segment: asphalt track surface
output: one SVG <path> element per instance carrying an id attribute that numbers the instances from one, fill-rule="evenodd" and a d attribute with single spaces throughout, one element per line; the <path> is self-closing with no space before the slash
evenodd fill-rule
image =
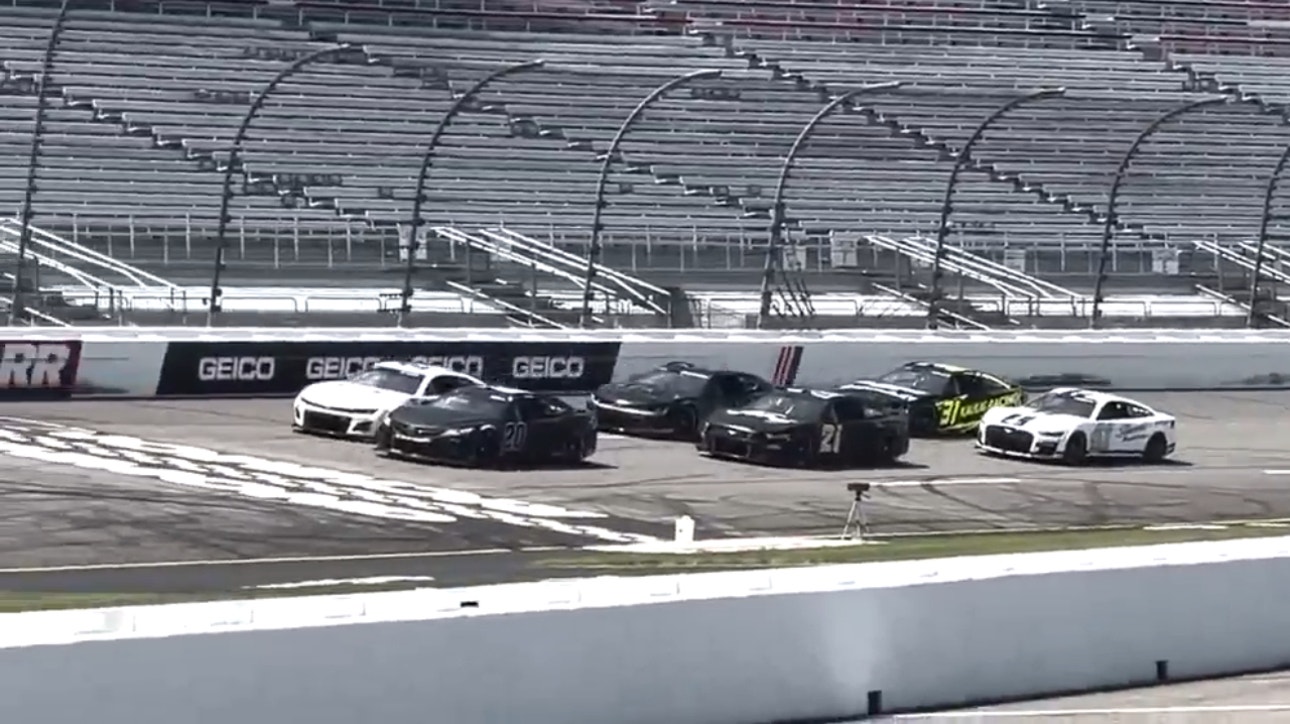
<path id="1" fill-rule="evenodd" d="M 881 471 L 820 472 L 774 469 L 703 459 L 685 444 L 604 436 L 592 466 L 527 472 L 470 471 L 379 459 L 364 445 L 297 435 L 287 430 L 288 401 L 195 401 L 6 403 L 0 407 L 0 591 L 211 592 L 335 579 L 426 576 L 437 586 L 468 585 L 531 577 L 528 562 L 565 548 L 669 536 L 673 517 L 691 514 L 703 536 L 838 533 L 851 501 L 844 484 L 864 480 L 878 484 L 866 505 L 876 533 L 1279 518 L 1290 518 L 1290 453 L 1284 443 L 1290 392 L 1142 394 L 1141 399 L 1180 418 L 1177 462 L 1163 466 L 1113 465 L 1074 469 L 978 456 L 965 440 L 915 441 L 904 465 Z M 1290 720 L 1290 674 L 1273 674 L 895 718 L 901 721 L 1267 721 Z"/>
<path id="2" fill-rule="evenodd" d="M 1290 518 L 1290 454 L 1283 442 L 1290 392 L 1144 394 L 1141 399 L 1179 417 L 1179 454 L 1173 463 L 1100 465 L 1078 469 L 980 456 L 966 440 L 916 440 L 904 464 L 883 470 L 826 472 L 769 468 L 702 458 L 688 444 L 604 436 L 591 464 L 574 468 L 515 471 L 466 470 L 378 458 L 367 445 L 295 434 L 287 426 L 287 400 L 4 403 L 0 419 L 0 590 L 210 591 L 303 581 L 382 576 L 433 576 L 438 586 L 485 583 L 525 577 L 526 560 L 552 550 L 669 537 L 675 516 L 695 517 L 700 537 L 840 533 L 851 499 L 845 483 L 866 480 L 876 485 L 865 506 L 874 532 L 909 532 L 1246 519 Z"/>

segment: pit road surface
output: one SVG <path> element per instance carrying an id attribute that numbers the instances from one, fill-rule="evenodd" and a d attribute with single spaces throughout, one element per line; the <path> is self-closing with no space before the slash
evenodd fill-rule
<path id="1" fill-rule="evenodd" d="M 876 485 L 866 505 L 872 530 L 879 533 L 1276 518 L 1290 518 L 1290 456 L 1281 441 L 1290 392 L 1150 394 L 1140 398 L 1179 417 L 1178 461 L 1163 466 L 1099 465 L 1077 469 L 979 456 L 965 440 L 916 440 L 904 464 L 885 470 L 834 472 L 773 469 L 701 458 L 688 444 L 604 436 L 591 466 L 521 472 L 464 470 L 377 458 L 367 445 L 292 434 L 287 427 L 290 404 L 287 400 L 7 403 L 0 412 L 0 569 L 142 564 L 145 568 L 0 574 L 0 589 L 108 585 L 193 591 L 272 582 L 382 576 L 434 576 L 438 585 L 492 582 L 522 576 L 523 558 L 507 551 L 622 543 L 668 536 L 675 516 L 693 515 L 701 537 L 840 533 L 850 501 L 845 483 L 866 480 Z M 157 569 L 147 563 L 209 561 L 206 565 Z M 218 565 L 221 561 L 288 558 L 277 563 Z"/>

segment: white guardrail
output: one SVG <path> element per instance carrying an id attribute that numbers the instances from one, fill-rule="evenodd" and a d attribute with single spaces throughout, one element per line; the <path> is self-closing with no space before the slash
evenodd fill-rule
<path id="1" fill-rule="evenodd" d="M 51 724 L 170 724 L 180 722 L 424 724 L 429 721 L 459 724 L 610 722 L 617 724 L 742 724 L 836 719 L 888 711 L 1242 672 L 1290 664 L 1290 544 L 1290 537 L 1210 543 L 644 578 L 616 578 L 326 597 L 0 615 L 0 721 Z"/>
<path id="2" fill-rule="evenodd" d="M 429 350 L 442 343 L 622 341 L 617 359 L 608 361 L 617 380 L 668 361 L 687 360 L 703 366 L 739 369 L 771 377 L 790 359 L 796 384 L 826 386 L 880 374 L 912 359 L 942 361 L 986 370 L 1035 387 L 1074 384 L 1130 390 L 1184 390 L 1252 387 L 1290 387 L 1290 330 L 1248 331 L 1169 330 L 1097 332 L 979 332 L 857 331 L 786 334 L 741 331 L 701 330 L 632 332 L 612 331 L 383 330 L 195 329 L 114 329 L 75 333 L 63 330 L 23 330 L 23 341 L 81 339 L 78 379 L 84 395 L 152 396 L 155 392 L 170 342 L 249 342 L 268 343 L 409 341 L 424 342 Z M 11 344 L 5 348 L 5 365 L 12 362 Z M 801 348 L 798 354 L 785 354 L 786 348 Z"/>

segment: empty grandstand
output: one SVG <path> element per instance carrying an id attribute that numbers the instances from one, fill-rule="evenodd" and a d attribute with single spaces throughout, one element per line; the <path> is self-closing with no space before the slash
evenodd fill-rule
<path id="1" fill-rule="evenodd" d="M 300 66 L 265 97 L 238 156 L 225 238 L 225 319 L 272 309 L 286 324 L 321 318 L 393 325 L 413 227 L 417 227 L 411 323 L 480 323 L 549 326 L 576 325 L 584 292 L 599 165 L 624 118 L 660 84 L 697 70 L 720 71 L 662 95 L 627 133 L 609 169 L 592 297 L 594 324 L 747 325 L 758 310 L 753 288 L 765 263 L 774 192 L 788 148 L 811 117 L 839 93 L 892 80 L 901 86 L 858 96 L 818 125 L 785 184 L 785 247 L 774 283 L 777 324 L 922 325 L 948 177 L 978 123 L 1021 94 L 1054 87 L 1066 92 L 1016 106 L 992 124 L 972 150 L 954 194 L 941 267 L 946 272 L 944 321 L 964 327 L 1086 323 L 1117 168 L 1136 137 L 1163 115 L 1204 98 L 1216 101 L 1172 118 L 1146 139 L 1124 176 L 1110 228 L 1108 324 L 1153 324 L 1200 316 L 1244 324 L 1255 266 L 1263 283 L 1258 318 L 1274 322 L 1286 316 L 1275 292 L 1289 278 L 1284 194 L 1274 193 L 1264 260 L 1256 264 L 1266 188 L 1290 136 L 1283 105 L 1290 100 L 1290 6 L 1280 2 L 1173 0 L 397 0 L 340 1 L 70 0 L 48 68 L 44 58 L 61 2 L 4 0 L 0 4 L 0 138 L 9 160 L 0 174 L 0 206 L 20 215 L 40 93 L 45 97 L 28 245 L 13 220 L 0 229 L 0 291 L 24 276 L 18 318 L 35 323 L 203 318 L 218 234 L 223 175 L 248 107 L 283 70 L 317 50 L 346 47 Z M 412 219 L 418 174 L 432 130 L 467 89 L 499 68 L 540 59 L 544 64 L 495 80 L 462 107 L 431 156 L 419 222 Z"/>

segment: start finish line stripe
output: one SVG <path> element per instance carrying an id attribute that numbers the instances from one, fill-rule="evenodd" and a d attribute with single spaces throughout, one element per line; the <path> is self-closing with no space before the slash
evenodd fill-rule
<path id="1" fill-rule="evenodd" d="M 619 543 L 654 542 L 655 537 L 618 531 L 590 522 L 609 518 L 606 514 L 509 499 L 488 497 L 469 492 L 245 455 L 234 455 L 199 447 L 157 442 L 129 436 L 6 418 L 0 432 L 0 454 L 128 476 L 150 478 L 174 485 L 290 505 L 317 508 L 350 515 L 418 523 L 439 524 L 479 521 Z"/>

